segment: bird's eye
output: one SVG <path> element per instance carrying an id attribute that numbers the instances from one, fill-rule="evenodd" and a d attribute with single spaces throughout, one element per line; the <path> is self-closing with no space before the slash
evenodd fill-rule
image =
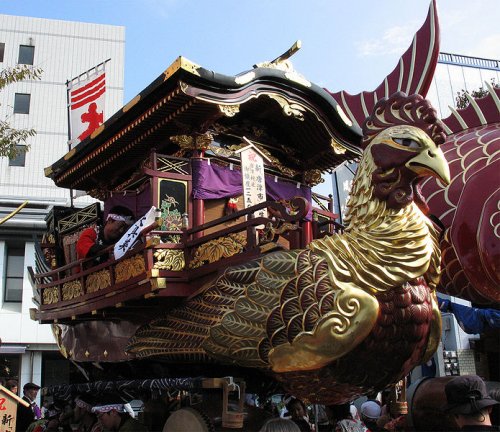
<path id="1" fill-rule="evenodd" d="M 420 147 L 420 145 L 415 141 L 409 138 L 394 138 L 394 141 L 400 145 L 413 149 L 419 149 Z"/>

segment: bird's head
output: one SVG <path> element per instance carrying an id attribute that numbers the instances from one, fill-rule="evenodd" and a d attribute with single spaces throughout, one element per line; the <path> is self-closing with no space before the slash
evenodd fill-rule
<path id="1" fill-rule="evenodd" d="M 418 95 L 407 96 L 402 93 L 397 93 L 389 98 L 380 100 L 375 107 L 372 115 L 366 120 L 363 128 L 364 136 L 363 140 L 366 156 L 372 158 L 374 167 L 371 173 L 371 183 L 375 197 L 385 202 L 388 208 L 399 209 L 404 207 L 413 201 L 425 212 L 427 208 L 424 200 L 419 191 L 419 181 L 426 176 L 434 176 L 440 179 L 443 183 L 448 184 L 450 180 L 450 174 L 448 165 L 443 153 L 439 148 L 439 144 L 443 143 L 445 139 L 444 130 L 430 103 Z"/>

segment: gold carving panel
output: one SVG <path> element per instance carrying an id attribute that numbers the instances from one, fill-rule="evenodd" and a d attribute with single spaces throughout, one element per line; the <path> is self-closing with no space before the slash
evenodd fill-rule
<path id="1" fill-rule="evenodd" d="M 86 293 L 93 293 L 111 286 L 111 278 L 109 270 L 105 269 L 91 274 L 86 278 Z"/>
<path id="2" fill-rule="evenodd" d="M 116 265 L 115 270 L 115 282 L 118 283 L 122 282 L 146 272 L 145 271 L 146 267 L 144 257 L 138 254 L 137 255 L 122 261 Z"/>
<path id="3" fill-rule="evenodd" d="M 59 300 L 59 292 L 58 287 L 51 287 L 43 290 L 43 304 L 53 304 L 58 302 Z"/>
<path id="4" fill-rule="evenodd" d="M 242 234 L 236 233 L 232 233 L 227 236 L 218 238 L 196 247 L 194 256 L 189 265 L 189 268 L 197 268 L 203 266 L 201 265 L 212 263 L 218 261 L 223 258 L 227 258 L 242 252 L 246 242 L 246 237 Z"/>
<path id="5" fill-rule="evenodd" d="M 154 254 L 155 262 L 153 268 L 158 269 L 174 271 L 180 271 L 184 269 L 185 265 L 184 253 L 183 250 L 173 249 L 163 249 L 157 250 Z"/>
<path id="6" fill-rule="evenodd" d="M 83 289 L 80 280 L 76 280 L 68 282 L 67 282 L 63 284 L 62 291 L 62 299 L 65 300 L 70 300 L 74 298 L 79 297 L 83 295 Z"/>
<path id="7" fill-rule="evenodd" d="M 228 117 L 232 117 L 239 113 L 240 107 L 239 105 L 218 105 L 218 107 L 222 114 L 223 114 Z"/>

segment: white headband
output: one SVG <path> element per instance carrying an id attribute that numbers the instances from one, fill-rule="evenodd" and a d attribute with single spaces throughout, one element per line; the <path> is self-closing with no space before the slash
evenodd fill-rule
<path id="1" fill-rule="evenodd" d="M 126 216 L 110 213 L 107 216 L 106 220 L 112 219 L 118 221 L 122 221 L 130 225 L 133 223 L 132 218 L 131 216 Z"/>
<path id="2" fill-rule="evenodd" d="M 124 409 L 124 404 L 117 403 L 115 404 L 110 404 L 98 406 L 93 407 L 92 410 L 93 413 L 106 413 L 111 411 L 114 410 L 118 412 L 122 412 L 122 413 L 126 412 L 125 407 Z"/>
<path id="3" fill-rule="evenodd" d="M 76 398 L 75 401 L 76 406 L 77 406 L 90 412 L 92 409 L 92 405 L 86 402 L 79 398 Z"/>

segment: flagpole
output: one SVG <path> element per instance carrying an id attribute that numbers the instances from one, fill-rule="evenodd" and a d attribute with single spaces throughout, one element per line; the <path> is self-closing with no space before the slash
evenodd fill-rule
<path id="1" fill-rule="evenodd" d="M 109 58 L 104 61 L 93 67 L 88 69 L 88 70 L 78 75 L 70 81 L 73 81 L 84 75 L 89 73 L 90 72 L 94 70 L 98 70 L 96 69 L 100 67 L 98 66 L 104 65 L 112 59 L 110 58 Z"/>
<path id="2" fill-rule="evenodd" d="M 72 150 L 71 149 L 71 122 L 70 97 L 69 80 L 66 81 L 67 93 L 67 108 L 68 130 L 68 151 Z M 70 188 L 70 204 L 72 208 L 74 207 L 73 196 L 73 190 L 74 189 Z"/>

